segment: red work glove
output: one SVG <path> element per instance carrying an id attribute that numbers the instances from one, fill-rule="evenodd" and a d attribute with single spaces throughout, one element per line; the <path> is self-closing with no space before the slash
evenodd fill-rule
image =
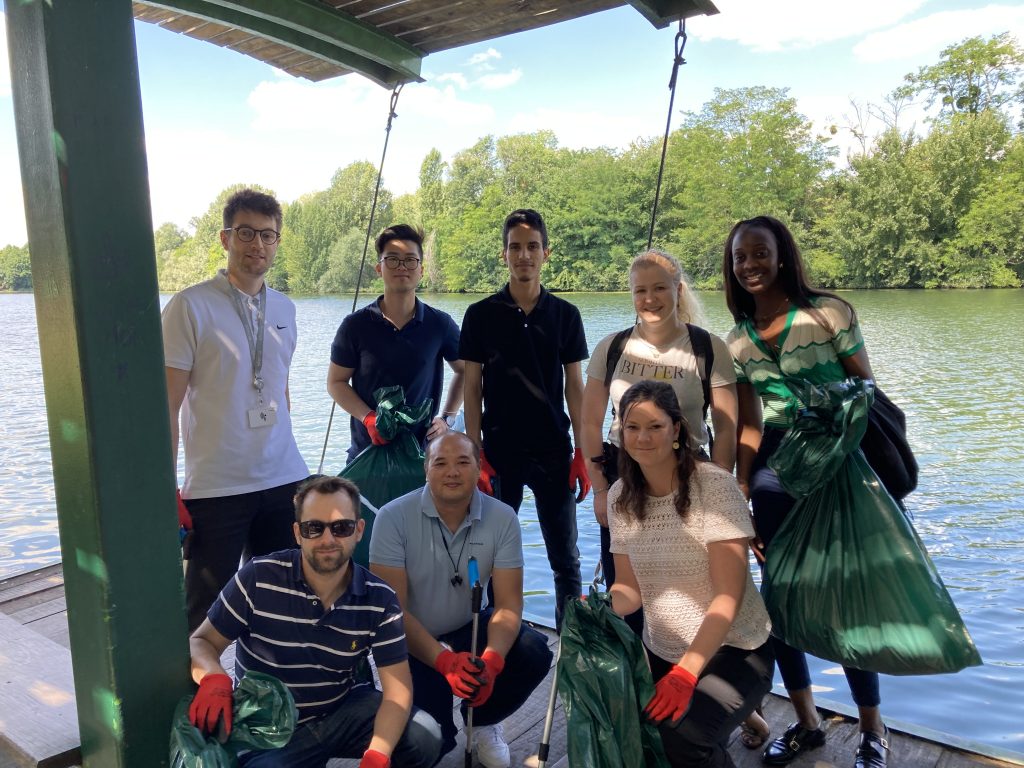
<path id="1" fill-rule="evenodd" d="M 494 495 L 493 483 L 498 474 L 488 461 L 482 450 L 480 456 L 480 472 L 477 484 L 477 488 L 482 492 L 490 496 Z"/>
<path id="2" fill-rule="evenodd" d="M 372 749 L 368 749 L 364 754 L 359 764 L 359 768 L 389 768 L 391 764 L 390 758 L 377 750 Z"/>
<path id="3" fill-rule="evenodd" d="M 381 436 L 376 427 L 376 411 L 371 411 L 363 418 L 362 422 L 369 434 L 372 444 L 379 446 L 387 445 L 389 441 Z"/>
<path id="4" fill-rule="evenodd" d="M 474 698 L 484 681 L 482 674 L 485 664 L 468 652 L 455 652 L 445 648 L 437 657 L 434 664 L 435 670 L 445 677 L 453 693 L 457 696 L 464 699 Z"/>
<path id="5" fill-rule="evenodd" d="M 189 709 L 189 720 L 203 733 L 212 734 L 216 731 L 218 719 L 223 719 L 225 737 L 230 734 L 232 726 L 233 687 L 231 678 L 225 674 L 207 674 L 201 681 Z"/>
<path id="6" fill-rule="evenodd" d="M 488 700 L 493 691 L 496 677 L 502 672 L 505 663 L 503 658 L 497 652 L 490 650 L 486 650 L 480 658 L 484 665 L 484 682 L 477 693 L 470 701 L 471 706 L 481 706 Z"/>
<path id="7" fill-rule="evenodd" d="M 180 489 L 176 489 L 176 496 L 179 526 L 186 531 L 192 530 L 193 525 L 191 516 L 181 496 Z"/>
<path id="8" fill-rule="evenodd" d="M 570 467 L 568 481 L 570 490 L 575 492 L 579 488 L 576 498 L 577 503 L 582 502 L 590 491 L 592 486 L 589 477 L 584 456 L 582 454 L 580 447 L 576 447 Z"/>
<path id="9" fill-rule="evenodd" d="M 659 722 L 667 718 L 673 722 L 679 720 L 686 712 L 689 706 L 698 681 L 690 672 L 675 664 L 671 670 L 660 679 L 655 687 L 655 694 L 645 707 L 644 712 L 652 721 Z"/>

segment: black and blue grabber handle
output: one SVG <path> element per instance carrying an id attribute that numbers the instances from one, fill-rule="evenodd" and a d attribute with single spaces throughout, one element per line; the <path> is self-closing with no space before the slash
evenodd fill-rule
<path id="1" fill-rule="evenodd" d="M 480 581 L 478 563 L 475 557 L 470 557 L 468 563 L 468 575 L 471 586 L 471 604 L 473 616 L 472 620 L 471 641 L 470 651 L 473 656 L 477 656 L 477 648 L 479 624 L 479 618 L 481 610 L 483 589 Z M 466 726 L 466 737 L 465 768 L 472 768 L 473 730 L 473 716 L 474 708 L 469 705 Z"/>

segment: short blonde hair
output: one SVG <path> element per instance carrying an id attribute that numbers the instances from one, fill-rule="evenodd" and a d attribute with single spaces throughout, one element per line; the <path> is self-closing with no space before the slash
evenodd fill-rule
<path id="1" fill-rule="evenodd" d="M 703 325 L 703 311 L 699 300 L 690 287 L 689 281 L 676 258 L 667 252 L 656 249 L 650 249 L 636 256 L 633 260 L 630 267 L 630 277 L 639 267 L 658 266 L 668 272 L 678 292 L 677 318 L 680 322 L 698 325 Z"/>

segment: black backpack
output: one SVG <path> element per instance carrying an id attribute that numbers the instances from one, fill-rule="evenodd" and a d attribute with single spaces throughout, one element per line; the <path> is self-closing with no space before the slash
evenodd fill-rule
<path id="1" fill-rule="evenodd" d="M 702 417 L 706 425 L 711 401 L 711 372 L 714 362 L 714 353 L 709 332 L 701 327 L 687 323 L 686 325 L 691 342 L 691 347 L 696 359 L 703 392 L 703 403 Z M 615 368 L 622 355 L 626 343 L 635 326 L 633 326 L 615 334 L 608 348 L 604 384 L 606 388 L 610 387 Z M 709 440 L 709 449 L 713 444 L 713 436 L 708 428 Z"/>

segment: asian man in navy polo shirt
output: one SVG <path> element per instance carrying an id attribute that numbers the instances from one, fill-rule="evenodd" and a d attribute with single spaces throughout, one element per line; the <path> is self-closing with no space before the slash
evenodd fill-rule
<path id="1" fill-rule="evenodd" d="M 480 490 L 493 494 L 518 511 L 527 485 L 535 495 L 538 519 L 554 578 L 557 625 L 560 629 L 565 600 L 580 596 L 581 582 L 575 505 L 590 490 L 580 439 L 583 384 L 580 363 L 589 356 L 580 313 L 575 306 L 549 293 L 540 283 L 541 268 L 550 256 L 546 226 L 540 214 L 527 208 L 512 212 L 504 223 L 502 256 L 509 270 L 509 281 L 501 291 L 468 307 L 463 321 L 459 356 L 465 361 L 465 431 L 482 449 Z"/>
<path id="2" fill-rule="evenodd" d="M 433 401 L 433 420 L 416 435 L 422 444 L 445 432 L 457 413 L 463 398 L 463 364 L 458 355 L 459 330 L 450 316 L 417 300 L 415 293 L 423 274 L 422 231 L 400 223 L 385 229 L 376 240 L 377 261 L 376 272 L 384 281 L 384 293 L 375 302 L 344 318 L 331 347 L 331 361 L 328 374 L 328 391 L 336 402 L 351 415 L 351 444 L 347 455 L 350 462 L 369 445 L 387 443 L 377 432 L 374 392 L 381 387 L 401 385 L 408 405 L 415 407 L 429 398 Z M 441 400 L 444 360 L 454 372 L 441 416 L 437 415 Z"/>

